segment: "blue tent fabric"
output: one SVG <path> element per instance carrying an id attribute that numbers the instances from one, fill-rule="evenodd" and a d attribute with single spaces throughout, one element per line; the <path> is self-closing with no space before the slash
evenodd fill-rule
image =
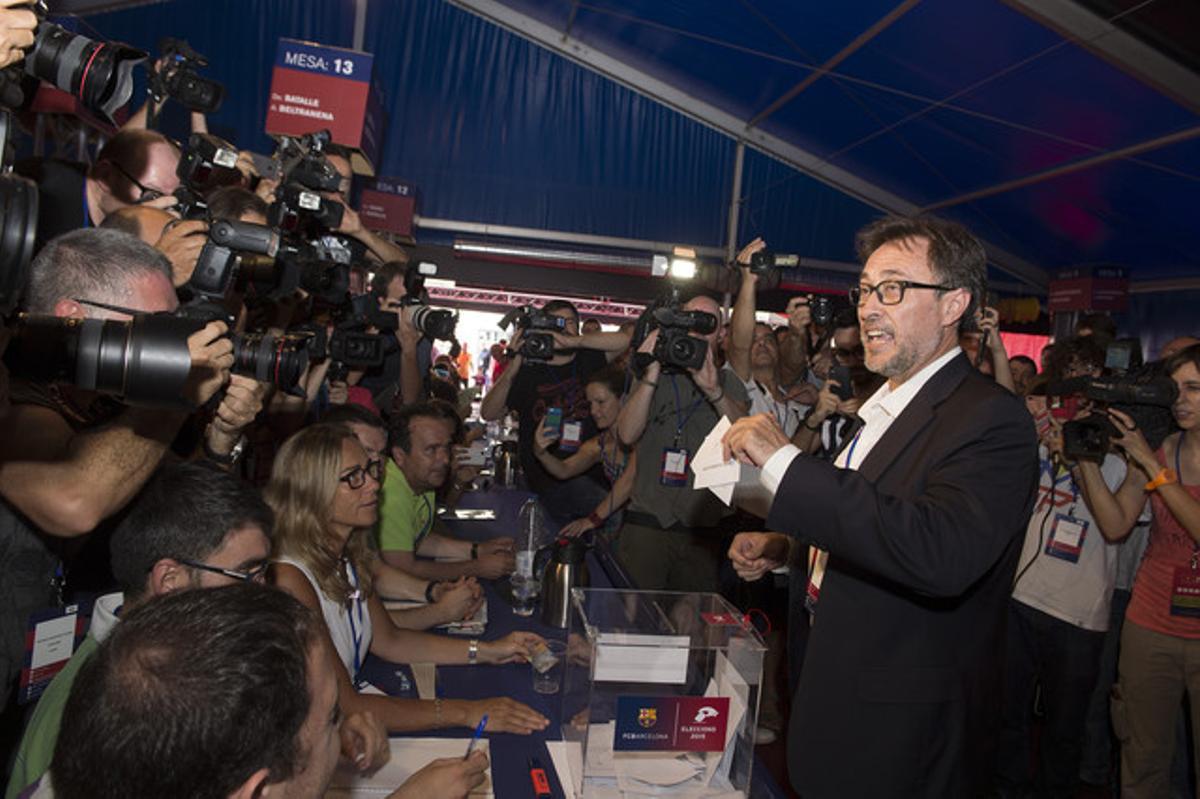
<path id="1" fill-rule="evenodd" d="M 813 71 L 898 7 L 899 0 L 857 0 L 853 3 L 786 3 L 767 0 L 501 0 L 505 6 L 747 122 L 763 114 L 756 127 L 915 205 L 963 221 L 987 241 L 1046 271 L 1087 263 L 1117 263 L 1139 280 L 1200 275 L 1200 227 L 1193 218 L 1200 201 L 1200 137 L 972 199 L 962 196 L 1181 131 L 1200 130 L 1200 115 L 1002 0 L 925 0 L 915 3 L 826 74 Z M 389 117 L 381 173 L 418 183 L 423 214 L 431 217 L 724 247 L 736 142 L 727 135 L 444 0 L 370 0 L 364 49 L 374 53 Z M 262 125 L 276 39 L 283 35 L 349 47 L 353 36 L 353 0 L 174 0 L 86 18 L 100 33 L 152 49 L 162 34 L 182 35 L 213 60 L 211 74 L 231 87 L 226 107 L 210 121 L 215 129 L 235 131 L 240 146 L 269 149 Z M 776 250 L 850 261 L 852 231 L 881 210 L 751 148 L 743 164 L 738 240 L 764 235 Z M 785 102 L 776 102 L 803 80 L 811 84 Z"/>

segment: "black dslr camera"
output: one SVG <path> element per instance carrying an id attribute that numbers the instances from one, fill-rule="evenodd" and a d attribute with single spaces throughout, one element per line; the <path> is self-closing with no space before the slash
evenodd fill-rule
<path id="1" fill-rule="evenodd" d="M 282 166 L 283 179 L 268 212 L 268 223 L 281 229 L 284 234 L 313 238 L 340 226 L 344 212 L 342 203 L 322 197 L 321 192 L 339 192 L 342 177 L 325 156 L 325 148 L 331 143 L 331 133 L 326 129 L 297 138 L 283 137 L 275 154 Z"/>
<path id="2" fill-rule="evenodd" d="M 793 268 L 799 265 L 800 259 L 799 255 L 791 255 L 777 254 L 771 251 L 764 249 L 752 253 L 749 267 L 750 271 L 755 274 L 761 276 L 767 275 L 778 269 Z"/>
<path id="3" fill-rule="evenodd" d="M 208 209 L 205 198 L 209 192 L 221 187 L 241 184 L 243 176 L 237 168 L 238 151 L 232 144 L 212 134 L 192 133 L 181 155 L 176 172 L 181 184 L 174 193 L 178 201 L 176 209 L 185 219 L 207 219 Z"/>
<path id="4" fill-rule="evenodd" d="M 718 319 L 708 312 L 694 310 L 686 311 L 682 309 L 677 289 L 672 288 L 667 297 L 656 301 L 643 312 L 635 326 L 631 344 L 635 351 L 655 328 L 659 331 L 652 355 L 637 353 L 634 358 L 634 368 L 640 374 L 650 362 L 656 360 L 665 368 L 677 370 L 694 370 L 703 366 L 708 348 L 708 342 L 691 334 L 692 330 L 704 336 L 717 330 Z"/>
<path id="5" fill-rule="evenodd" d="M 503 330 L 512 325 L 524 333 L 520 353 L 526 361 L 549 361 L 555 356 L 555 344 L 551 332 L 564 332 L 567 323 L 566 319 L 546 312 L 531 305 L 525 305 L 515 308 L 503 317 L 497 325 Z"/>
<path id="6" fill-rule="evenodd" d="M 147 53 L 118 42 L 96 42 L 45 20 L 48 10 L 44 0 L 28 4 L 39 19 L 34 45 L 23 61 L 25 74 L 45 81 L 77 98 L 91 111 L 112 122 L 114 113 L 129 101 L 133 88 L 132 69 L 147 58 Z M 19 99 L 11 105 L 21 104 Z"/>
<path id="7" fill-rule="evenodd" d="M 160 102 L 167 97 L 172 98 L 190 110 L 202 113 L 214 113 L 219 110 L 224 98 L 224 87 L 220 83 L 200 76 L 196 69 L 208 66 L 208 60 L 192 49 L 186 41 L 169 37 L 160 38 L 159 48 L 161 56 L 167 61 L 160 69 L 151 71 L 149 89 L 155 101 Z"/>
<path id="8" fill-rule="evenodd" d="M 414 326 L 424 337 L 434 340 L 457 342 L 456 329 L 458 314 L 445 309 L 432 308 L 428 302 L 428 294 L 425 288 L 425 278 L 437 275 L 437 267 L 434 263 L 422 262 L 409 268 L 404 274 L 405 295 L 400 302 L 401 307 L 416 306 L 411 318 Z"/>

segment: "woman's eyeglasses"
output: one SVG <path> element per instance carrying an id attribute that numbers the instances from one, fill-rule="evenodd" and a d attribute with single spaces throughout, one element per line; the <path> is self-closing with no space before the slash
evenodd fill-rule
<path id="1" fill-rule="evenodd" d="M 351 489 L 356 490 L 362 488 L 368 475 L 377 482 L 381 480 L 383 472 L 383 463 L 381 459 L 370 460 L 365 466 L 356 466 L 338 478 L 342 482 L 346 483 Z"/>

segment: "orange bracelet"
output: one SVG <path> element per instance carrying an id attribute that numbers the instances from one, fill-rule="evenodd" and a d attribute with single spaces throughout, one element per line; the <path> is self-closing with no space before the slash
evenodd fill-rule
<path id="1" fill-rule="evenodd" d="M 1178 477 L 1174 470 L 1169 468 L 1162 468 L 1151 481 L 1144 485 L 1144 489 L 1149 492 L 1155 491 L 1161 486 L 1178 482 Z"/>

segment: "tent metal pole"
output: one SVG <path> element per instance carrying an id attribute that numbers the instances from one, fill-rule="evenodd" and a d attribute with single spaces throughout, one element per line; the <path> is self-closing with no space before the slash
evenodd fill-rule
<path id="1" fill-rule="evenodd" d="M 1164 136 L 1068 163 L 1019 178 L 979 189 L 933 203 L 920 209 L 924 213 L 996 195 L 1104 164 L 1200 137 L 1200 126 L 1194 126 Z"/>
<path id="2" fill-rule="evenodd" d="M 355 14 L 353 40 L 353 49 L 360 51 L 364 49 L 367 12 L 369 0 L 355 0 Z"/>
<path id="3" fill-rule="evenodd" d="M 737 238 L 740 219 L 741 192 L 745 147 L 744 142 L 740 140 L 736 142 L 735 157 L 732 178 L 732 186 L 727 221 L 726 246 L 725 254 L 727 262 L 732 263 L 737 251 Z"/>

